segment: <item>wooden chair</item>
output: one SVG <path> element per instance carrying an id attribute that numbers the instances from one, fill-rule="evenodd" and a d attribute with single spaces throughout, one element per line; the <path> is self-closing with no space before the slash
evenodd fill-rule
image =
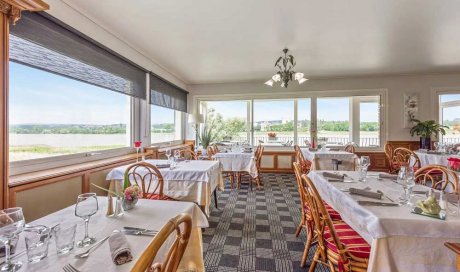
<path id="1" fill-rule="evenodd" d="M 347 144 L 344 149 L 345 152 L 353 153 L 354 155 L 355 151 L 355 146 L 352 144 Z"/>
<path id="2" fill-rule="evenodd" d="M 195 152 L 189 149 L 183 149 L 181 150 L 180 151 L 180 157 L 185 159 L 194 160 L 198 160 L 198 157 Z"/>
<path id="3" fill-rule="evenodd" d="M 211 145 L 209 145 L 206 150 L 207 150 L 207 159 L 209 160 L 213 160 L 213 155 L 215 154 L 214 149 Z"/>
<path id="4" fill-rule="evenodd" d="M 142 254 L 134 266 L 131 271 L 134 272 L 156 271 L 161 272 L 176 272 L 183 256 L 191 235 L 192 225 L 192 219 L 190 215 L 186 214 L 181 214 L 171 219 L 163 226 L 159 232 L 150 243 L 146 249 Z M 165 260 L 161 263 L 152 264 L 159 250 L 172 233 L 175 233 L 175 239 L 172 245 L 167 252 Z"/>
<path id="5" fill-rule="evenodd" d="M 439 190 L 444 191 L 452 192 L 458 194 L 459 192 L 459 178 L 456 172 L 453 171 L 444 166 L 440 165 L 427 165 L 415 171 L 415 179 L 417 183 Z"/>
<path id="6" fill-rule="evenodd" d="M 173 199 L 163 194 L 163 185 L 164 181 L 162 175 L 156 166 L 146 162 L 138 162 L 128 167 L 125 171 L 124 177 L 125 183 L 128 182 L 131 184 L 135 183 L 141 190 L 142 194 L 142 198 L 150 199 L 163 200 L 173 200 Z"/>
<path id="7" fill-rule="evenodd" d="M 301 150 L 299 146 L 298 145 L 294 145 L 295 154 L 296 160 L 300 165 L 302 174 L 308 174 L 311 169 L 312 163 L 312 162 L 305 159 Z"/>
<path id="8" fill-rule="evenodd" d="M 303 228 L 306 230 L 307 236 L 307 240 L 305 244 L 305 247 L 301 262 L 301 267 L 305 266 L 308 255 L 309 250 L 316 237 L 314 233 L 314 222 L 311 216 L 311 210 L 308 204 L 306 188 L 305 184 L 301 177 L 304 173 L 303 173 L 300 165 L 298 162 L 294 162 L 293 164 L 296 176 L 297 186 L 299 194 L 301 201 L 301 211 L 302 215 L 301 220 L 295 234 L 297 238 Z M 339 213 L 336 211 L 326 203 L 325 205 L 333 221 L 341 221 L 342 219 Z"/>
<path id="9" fill-rule="evenodd" d="M 367 271 L 371 248 L 367 242 L 347 224 L 341 221 L 333 221 L 330 216 L 323 201 L 320 196 L 314 184 L 306 175 L 302 175 L 308 197 L 306 199 L 311 207 L 311 213 L 314 223 L 314 232 L 317 237 L 318 245 L 309 270 L 311 272 L 315 271 L 316 264 L 319 263 L 329 266 L 330 271 L 356 271 L 363 272 Z"/>
<path id="10" fill-rule="evenodd" d="M 252 183 L 255 182 L 258 190 L 259 189 L 262 182 L 261 173 L 260 168 L 261 170 L 261 160 L 263 153 L 264 147 L 261 145 L 259 145 L 256 150 L 254 154 L 254 158 L 258 175 L 254 178 L 247 172 L 239 172 L 237 178 L 237 187 L 240 188 L 241 179 L 244 175 L 249 177 L 249 182 L 252 190 Z"/>
<path id="11" fill-rule="evenodd" d="M 398 172 L 401 166 L 411 167 L 412 168 L 413 168 L 415 172 L 416 170 L 420 169 L 421 165 L 419 157 L 411 150 L 406 148 L 400 147 L 394 150 L 391 163 L 394 172 Z"/>
<path id="12" fill-rule="evenodd" d="M 393 155 L 394 149 L 393 145 L 387 143 L 384 145 L 384 149 L 385 155 L 389 165 L 389 173 L 392 174 L 396 173 L 397 172 L 392 163 L 393 159 Z"/>

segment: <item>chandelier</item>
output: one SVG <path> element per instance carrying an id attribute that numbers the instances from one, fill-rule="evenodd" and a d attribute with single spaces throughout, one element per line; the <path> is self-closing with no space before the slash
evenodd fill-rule
<path id="1" fill-rule="evenodd" d="M 309 79 L 304 78 L 304 74 L 293 70 L 296 64 L 293 55 L 287 54 L 289 49 L 285 48 L 283 51 L 284 55 L 280 56 L 275 63 L 275 66 L 278 70 L 275 75 L 273 75 L 271 79 L 265 82 L 266 85 L 271 86 L 276 82 L 281 82 L 281 87 L 287 88 L 290 81 L 297 80 L 300 85 Z"/>

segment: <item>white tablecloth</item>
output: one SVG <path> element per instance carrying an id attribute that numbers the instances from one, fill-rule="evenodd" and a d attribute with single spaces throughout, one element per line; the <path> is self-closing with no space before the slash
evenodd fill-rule
<path id="1" fill-rule="evenodd" d="M 442 245 L 447 241 L 460 242 L 459 232 L 460 226 L 460 217 L 451 215 L 444 221 L 410 213 L 410 206 L 396 207 L 364 206 L 358 205 L 357 200 L 375 200 L 369 198 L 353 195 L 340 191 L 351 187 L 360 188 L 370 187 L 374 191 L 379 190 L 396 202 L 402 190 L 401 186 L 389 180 L 377 180 L 376 173 L 369 172 L 368 183 L 353 182 L 355 183 L 329 182 L 322 176 L 321 171 L 312 171 L 309 175 L 316 186 L 322 198 L 341 214 L 343 220 L 362 236 L 372 247 L 368 271 L 455 271 L 454 263 L 455 255 Z M 356 181 L 358 176 L 357 172 L 344 172 Z M 418 184 L 413 190 L 428 190 L 428 188 Z M 413 202 L 424 198 L 415 194 Z M 390 202 L 384 196 L 381 202 Z"/>
<path id="2" fill-rule="evenodd" d="M 255 159 L 253 153 L 244 153 L 240 152 L 236 153 L 228 152 L 230 153 L 218 153 L 213 156 L 216 160 L 220 162 L 222 166 L 222 170 L 225 171 L 242 172 L 244 171 L 249 173 L 254 178 L 258 176 L 258 174 Z"/>
<path id="3" fill-rule="evenodd" d="M 171 218 L 183 212 L 192 216 L 193 232 L 181 264 L 181 270 L 200 271 L 204 269 L 202 253 L 201 228 L 209 226 L 206 217 L 201 211 L 196 204 L 190 202 L 168 201 L 161 201 L 140 199 L 135 208 L 124 213 L 122 217 L 116 218 L 109 218 L 105 216 L 107 205 L 107 197 L 98 197 L 99 207 L 97 214 L 91 217 L 89 225 L 89 234 L 99 240 L 106 236 L 111 234 L 113 230 L 120 230 L 124 226 L 131 226 L 159 230 Z M 57 257 L 54 239 L 50 241 L 48 257 L 38 263 L 28 264 L 26 255 L 18 258 L 24 264 L 20 271 L 61 271 L 64 266 L 69 263 L 73 265 L 82 272 L 89 271 L 129 271 L 153 238 L 149 236 L 137 236 L 127 235 L 134 259 L 129 263 L 117 266 L 111 261 L 109 246 L 107 240 L 86 259 L 77 259 L 73 256 L 81 250 L 76 248 L 69 254 Z M 50 226 L 64 222 L 74 222 L 78 223 L 76 241 L 84 237 L 84 225 L 82 219 L 75 217 L 74 213 L 75 205 L 69 207 L 30 223 L 32 225 L 40 224 Z M 16 252 L 22 251 L 25 246 L 22 235 Z M 157 254 L 157 260 L 161 261 L 166 256 L 164 251 Z M 166 241 L 171 246 L 172 237 Z"/>
<path id="4" fill-rule="evenodd" d="M 185 201 L 192 201 L 205 208 L 206 213 L 209 214 L 209 208 L 211 204 L 211 196 L 213 191 L 218 187 L 220 191 L 224 189 L 223 181 L 220 164 L 215 161 L 195 160 L 179 162 L 177 167 L 172 170 L 168 168 L 159 168 L 164 180 L 164 194 L 175 199 Z M 126 165 L 112 169 L 106 177 L 106 180 L 114 180 L 123 181 L 125 170 L 129 167 Z M 153 164 L 163 164 L 167 163 L 167 160 L 147 160 L 146 162 Z M 151 189 L 155 188 L 153 185 Z"/>
<path id="5" fill-rule="evenodd" d="M 444 154 L 432 154 L 421 152 L 415 151 L 415 153 L 419 158 L 422 166 L 433 164 L 436 164 L 446 166 L 448 165 L 448 163 L 447 159 L 450 157 L 454 157 L 454 155 Z"/>
<path id="6" fill-rule="evenodd" d="M 334 166 L 332 160 L 332 159 L 336 159 L 341 161 L 342 163 L 338 165 L 338 170 L 349 170 L 351 171 L 355 169 L 355 160 L 358 158 L 355 154 L 343 151 L 324 151 L 320 150 L 316 151 L 311 151 L 307 148 L 301 148 L 302 153 L 305 159 L 312 162 L 312 170 L 334 170 Z"/>

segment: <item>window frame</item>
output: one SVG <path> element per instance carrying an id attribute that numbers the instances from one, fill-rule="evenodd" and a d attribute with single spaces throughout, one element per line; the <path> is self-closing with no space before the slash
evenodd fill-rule
<path id="1" fill-rule="evenodd" d="M 435 112 L 436 113 L 432 115 L 437 117 L 434 118 L 440 123 L 438 124 L 443 124 L 443 116 L 442 112 L 443 108 L 441 105 L 441 96 L 444 95 L 455 94 L 460 95 L 460 86 L 458 87 L 442 87 L 432 88 L 432 110 L 433 108 Z M 451 105 L 454 104 L 453 106 L 460 106 L 460 103 L 455 101 L 444 102 Z M 441 135 L 437 135 L 437 139 L 441 142 L 443 142 L 444 135 L 443 137 L 442 133 Z"/>
<path id="2" fill-rule="evenodd" d="M 254 136 L 253 132 L 254 100 L 294 100 L 294 120 L 298 120 L 298 107 L 297 109 L 298 100 L 305 99 L 310 99 L 311 121 L 310 134 L 317 129 L 317 98 L 324 98 L 347 97 L 347 98 L 373 96 L 379 96 L 380 100 L 379 107 L 380 110 L 379 115 L 380 132 L 379 133 L 380 147 L 360 147 L 356 150 L 371 151 L 383 151 L 383 144 L 386 140 L 388 132 L 387 127 L 388 113 L 386 109 L 388 98 L 388 89 L 384 88 L 378 89 L 335 90 L 313 91 L 286 92 L 284 93 L 266 93 L 244 94 L 227 94 L 205 95 L 195 95 L 192 102 L 193 110 L 197 112 L 201 112 L 200 103 L 210 101 L 224 101 L 243 100 L 248 101 L 248 119 L 247 121 L 250 126 L 250 141 L 253 145 Z M 292 149 L 292 147 L 273 147 L 267 146 L 268 149 Z M 294 136 L 298 135 L 296 126 L 294 132 Z M 293 142 L 297 141 L 297 137 L 295 137 Z"/>
<path id="3" fill-rule="evenodd" d="M 157 146 L 161 147 L 173 145 L 181 144 L 184 142 L 185 136 L 185 122 L 186 114 L 183 112 L 173 109 L 167 108 L 174 111 L 175 117 L 174 116 L 175 122 L 175 126 L 177 125 L 176 122 L 177 116 L 179 113 L 180 119 L 180 139 L 176 140 L 160 142 L 152 142 L 152 138 L 151 127 L 152 123 L 150 122 L 152 121 L 151 108 L 153 106 L 158 107 L 162 107 L 157 105 L 147 103 L 148 109 L 148 114 L 149 116 L 148 121 L 148 125 L 146 130 L 148 131 L 149 138 L 148 140 L 149 146 Z"/>

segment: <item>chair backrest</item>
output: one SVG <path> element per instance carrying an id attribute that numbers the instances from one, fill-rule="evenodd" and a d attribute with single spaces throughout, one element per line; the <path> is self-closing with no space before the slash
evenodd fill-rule
<path id="1" fill-rule="evenodd" d="M 192 219 L 190 215 L 186 214 L 181 214 L 169 220 L 161 229 L 151 242 L 133 267 L 131 271 L 136 272 L 154 271 L 163 272 L 172 272 L 176 271 L 182 258 L 190 237 L 192 226 Z M 175 240 L 167 252 L 165 260 L 161 263 L 152 264 L 158 252 L 167 239 L 175 231 Z"/>
<path id="2" fill-rule="evenodd" d="M 256 166 L 258 171 L 260 171 L 261 161 L 261 160 L 263 153 L 264 148 L 261 144 L 260 146 L 259 144 L 258 149 L 256 153 L 258 154 L 255 154 Z"/>
<path id="3" fill-rule="evenodd" d="M 344 149 L 344 151 L 351 153 L 355 153 L 355 146 L 352 144 L 347 144 Z"/>
<path id="4" fill-rule="evenodd" d="M 195 152 L 189 149 L 183 149 L 181 150 L 180 151 L 180 157 L 183 158 L 191 160 L 197 160 L 198 158 Z"/>
<path id="5" fill-rule="evenodd" d="M 209 145 L 206 150 L 207 150 L 208 161 L 209 160 L 213 160 L 213 155 L 215 154 L 214 152 L 214 148 L 210 145 Z"/>
<path id="6" fill-rule="evenodd" d="M 345 262 L 347 258 L 346 254 L 347 250 L 343 244 L 341 243 L 331 219 L 323 201 L 316 188 L 312 181 L 311 181 L 306 174 L 302 175 L 303 184 L 305 185 L 306 197 L 306 201 L 307 201 L 311 211 L 311 216 L 314 222 L 314 230 L 317 236 L 318 246 L 321 250 L 319 253 L 322 255 L 322 259 L 326 259 L 326 252 L 327 244 L 323 235 L 326 228 L 329 229 L 332 241 L 337 249 L 338 255 L 338 259 Z"/>
<path id="7" fill-rule="evenodd" d="M 384 148 L 385 155 L 390 167 L 389 171 L 390 173 L 394 172 L 394 169 L 392 167 L 392 162 L 394 149 L 393 145 L 389 144 L 390 143 L 385 143 Z"/>
<path id="8" fill-rule="evenodd" d="M 295 154 L 296 160 L 299 164 L 302 174 L 308 174 L 311 168 L 311 162 L 307 160 L 305 160 L 305 158 L 299 146 L 298 145 L 294 145 Z"/>
<path id="9" fill-rule="evenodd" d="M 417 169 L 419 169 L 421 166 L 420 160 L 418 156 L 411 150 L 406 148 L 400 147 L 394 150 L 391 162 L 392 167 L 396 167 L 399 168 L 394 170 L 398 170 L 402 166 L 411 167 Z"/>
<path id="10" fill-rule="evenodd" d="M 301 208 L 302 214 L 306 217 L 309 215 L 305 214 L 305 209 L 307 202 L 306 197 L 307 197 L 306 193 L 307 194 L 305 187 L 303 184 L 302 175 L 301 165 L 297 162 L 293 162 L 294 170 L 296 176 L 297 186 L 299 194 L 301 201 Z"/>
<path id="11" fill-rule="evenodd" d="M 416 171 L 415 176 L 416 182 L 423 185 L 436 189 L 443 191 L 453 192 L 457 194 L 459 193 L 459 178 L 456 172 L 453 171 L 442 165 L 427 165 Z"/>
<path id="12" fill-rule="evenodd" d="M 156 166 L 146 162 L 138 162 L 128 167 L 125 171 L 124 180 L 132 185 L 134 181 L 134 183 L 141 188 L 143 198 L 149 198 L 149 196 L 153 196 L 155 193 L 161 197 L 163 196 L 163 179 L 162 175 Z"/>
<path id="13" fill-rule="evenodd" d="M 215 144 L 212 145 L 213 150 L 213 154 L 217 154 L 219 151 L 219 149 L 217 145 Z"/>

